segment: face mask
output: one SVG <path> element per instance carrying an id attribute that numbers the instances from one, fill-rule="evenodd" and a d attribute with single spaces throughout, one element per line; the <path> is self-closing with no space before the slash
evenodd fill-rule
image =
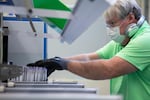
<path id="1" fill-rule="evenodd" d="M 125 38 L 125 35 L 120 35 L 120 31 L 119 26 L 115 27 L 111 27 L 113 28 L 107 27 L 107 32 L 109 37 L 110 35 L 110 38 L 116 42 L 121 44 Z"/>

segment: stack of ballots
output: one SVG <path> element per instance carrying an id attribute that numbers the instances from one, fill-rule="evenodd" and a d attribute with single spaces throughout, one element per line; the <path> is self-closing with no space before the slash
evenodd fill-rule
<path id="1" fill-rule="evenodd" d="M 47 69 L 42 67 L 25 67 L 27 66 L 23 67 L 23 72 L 21 76 L 11 79 L 11 81 L 20 82 L 25 81 L 32 82 L 47 81 Z"/>

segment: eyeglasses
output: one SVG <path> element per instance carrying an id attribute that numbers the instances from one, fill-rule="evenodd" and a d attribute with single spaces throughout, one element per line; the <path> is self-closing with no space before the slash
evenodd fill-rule
<path id="1" fill-rule="evenodd" d="M 120 26 L 121 25 L 123 20 L 113 20 L 106 22 L 106 24 L 107 27 L 111 27 Z"/>

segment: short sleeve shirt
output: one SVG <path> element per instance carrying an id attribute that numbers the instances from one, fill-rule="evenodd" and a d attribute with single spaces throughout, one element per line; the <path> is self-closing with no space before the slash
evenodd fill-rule
<path id="1" fill-rule="evenodd" d="M 119 94 L 124 96 L 124 100 L 150 100 L 150 28 L 149 24 L 145 21 L 143 25 L 142 25 L 131 39 L 129 43 L 124 47 L 119 44 L 114 42 L 115 41 L 111 41 L 106 45 L 102 48 L 97 51 L 96 51 L 100 58 L 105 59 L 109 59 L 113 57 L 113 56 L 117 56 L 127 61 L 133 65 L 139 70 L 135 72 L 125 75 L 111 79 L 111 93 L 114 94 Z"/>

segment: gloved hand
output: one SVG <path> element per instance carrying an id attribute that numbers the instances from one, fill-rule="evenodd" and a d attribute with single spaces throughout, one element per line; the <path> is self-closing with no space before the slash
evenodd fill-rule
<path id="1" fill-rule="evenodd" d="M 55 57 L 53 58 L 48 59 L 44 60 L 41 60 L 37 61 L 34 63 L 27 64 L 27 66 L 42 67 L 48 68 L 47 69 L 47 76 L 48 76 L 53 72 L 56 70 L 63 70 L 67 69 L 67 65 L 69 61 L 65 59 L 59 57 Z"/>

